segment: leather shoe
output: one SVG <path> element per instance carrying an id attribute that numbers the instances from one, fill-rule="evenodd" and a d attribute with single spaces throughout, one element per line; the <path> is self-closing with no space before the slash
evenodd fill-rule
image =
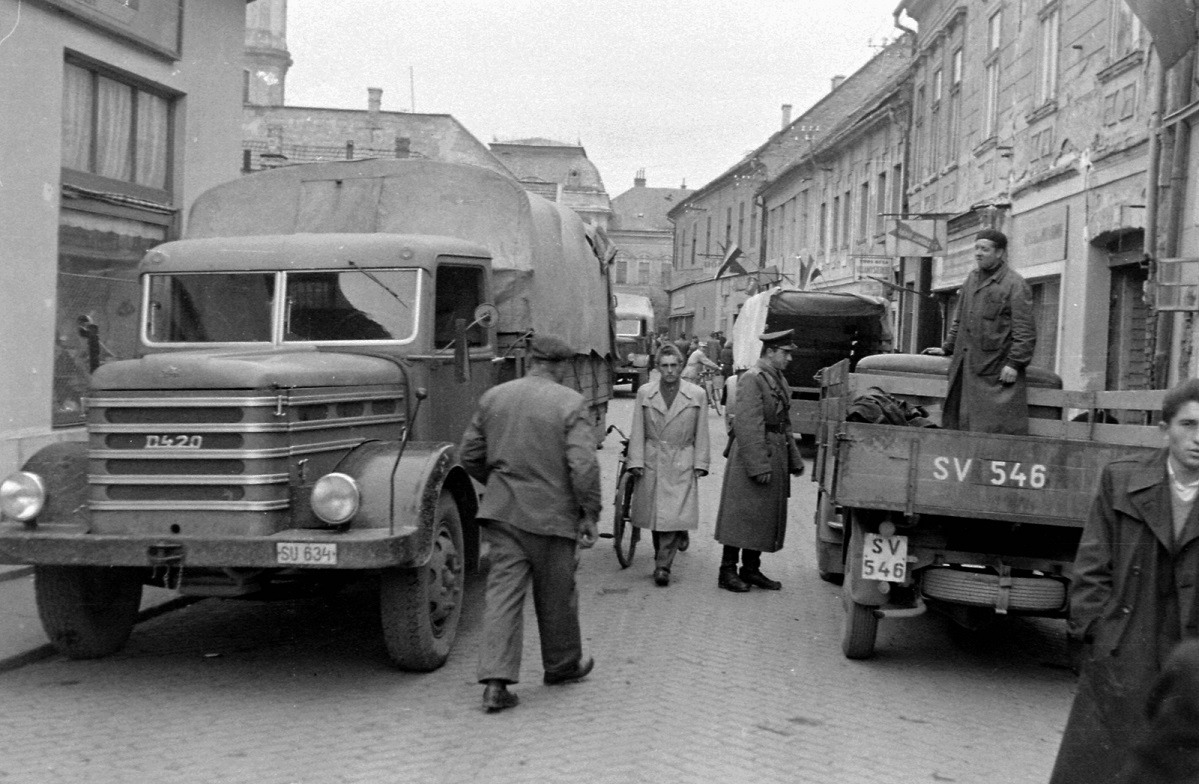
<path id="1" fill-rule="evenodd" d="M 780 582 L 771 579 L 767 577 L 758 570 L 748 570 L 742 569 L 739 574 L 740 579 L 745 583 L 762 589 L 776 591 L 780 590 L 782 586 Z"/>
<path id="2" fill-rule="evenodd" d="M 677 550 L 681 552 L 686 551 L 689 547 L 690 542 L 689 537 L 689 532 L 685 531 L 681 531 L 679 534 L 679 542 L 677 548 Z"/>
<path id="3" fill-rule="evenodd" d="M 589 657 L 581 660 L 571 669 L 560 673 L 545 672 L 543 680 L 545 685 L 558 685 L 578 681 L 584 678 L 592 671 L 595 662 L 593 657 Z"/>
<path id="4" fill-rule="evenodd" d="M 731 569 L 722 569 L 719 576 L 718 585 L 720 588 L 734 592 L 742 593 L 750 591 L 750 586 L 746 583 L 738 576 L 736 571 Z"/>
<path id="5" fill-rule="evenodd" d="M 508 691 L 505 684 L 499 684 L 489 684 L 485 689 L 483 699 L 483 706 L 486 712 L 495 712 L 514 707 L 520 702 L 517 694 Z"/>
<path id="6" fill-rule="evenodd" d="M 667 569 L 659 567 L 654 570 L 653 577 L 654 581 L 658 586 L 665 587 L 669 585 L 670 579 L 670 571 Z"/>

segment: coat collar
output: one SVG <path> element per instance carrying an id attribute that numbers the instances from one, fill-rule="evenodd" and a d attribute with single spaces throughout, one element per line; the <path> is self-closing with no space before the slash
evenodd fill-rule
<path id="1" fill-rule="evenodd" d="M 1174 550 L 1173 515 L 1166 465 L 1168 450 L 1162 449 L 1150 457 L 1138 462 L 1129 474 L 1126 499 L 1115 499 L 1115 505 L 1123 511 L 1143 520 L 1158 539 L 1169 550 Z"/>
<path id="2" fill-rule="evenodd" d="M 1010 268 L 1008 262 L 1004 261 L 997 270 L 984 278 L 982 271 L 976 267 L 971 272 L 974 278 L 972 293 L 976 293 L 989 285 L 997 285 L 1003 282 L 1007 275 Z"/>
<path id="3" fill-rule="evenodd" d="M 698 386 L 684 380 L 680 380 L 680 386 L 672 405 L 668 408 L 660 388 L 660 381 L 652 381 L 647 385 L 646 398 L 651 408 L 665 415 L 668 420 L 672 418 L 690 405 L 702 405 L 703 390 Z"/>

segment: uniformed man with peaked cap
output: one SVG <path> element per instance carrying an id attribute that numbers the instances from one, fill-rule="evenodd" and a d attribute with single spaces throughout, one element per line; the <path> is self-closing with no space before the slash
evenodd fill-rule
<path id="1" fill-rule="evenodd" d="M 792 433 L 790 417 L 790 389 L 783 375 L 795 347 L 792 329 L 760 335 L 762 350 L 758 363 L 744 373 L 738 383 L 734 406 L 732 439 L 725 471 L 715 537 L 724 547 L 718 585 L 733 592 L 747 592 L 752 586 L 768 590 L 779 590 L 782 584 L 765 576 L 760 569 L 760 553 L 777 551 L 783 547 L 791 476 L 803 474 L 803 464 Z"/>

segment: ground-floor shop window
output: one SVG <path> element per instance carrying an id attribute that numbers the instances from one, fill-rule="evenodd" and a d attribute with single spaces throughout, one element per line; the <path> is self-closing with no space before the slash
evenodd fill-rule
<path id="1" fill-rule="evenodd" d="M 57 427 L 83 424 L 84 418 L 83 397 L 87 391 L 90 372 L 101 363 L 135 356 L 138 336 L 139 289 L 136 266 L 146 251 L 167 239 L 168 225 L 109 215 L 63 209 L 60 220 L 52 423 Z"/>

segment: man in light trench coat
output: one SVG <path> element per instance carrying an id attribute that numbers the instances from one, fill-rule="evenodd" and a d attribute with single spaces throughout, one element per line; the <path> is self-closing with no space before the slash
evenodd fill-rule
<path id="1" fill-rule="evenodd" d="M 738 383 L 734 402 L 732 439 L 729 449 L 716 525 L 716 538 L 724 547 L 718 582 L 719 587 L 735 592 L 747 592 L 753 586 L 768 590 L 781 590 L 781 583 L 765 576 L 760 569 L 761 552 L 777 552 L 783 546 L 791 475 L 802 475 L 804 467 L 792 433 L 790 418 L 790 389 L 783 373 L 795 348 L 792 338 L 793 329 L 761 335 L 762 353 L 756 365 L 745 372 Z"/>
<path id="2" fill-rule="evenodd" d="M 660 348 L 656 360 L 660 378 L 639 388 L 634 410 L 629 450 L 629 470 L 636 478 L 630 518 L 635 526 L 651 530 L 655 549 L 654 583 L 663 587 L 669 585 L 673 558 L 688 533 L 698 527 L 698 479 L 708 474 L 709 464 L 709 438 L 706 394 L 700 387 L 680 378 L 682 359 L 674 345 Z"/>
<path id="3" fill-rule="evenodd" d="M 1081 676 L 1052 775 L 1051 784 L 1111 784 L 1130 781 L 1121 775 L 1121 768 L 1132 763 L 1131 749 L 1145 742 L 1150 726 L 1143 706 L 1169 655 L 1181 640 L 1199 638 L 1199 483 L 1199 379 L 1192 378 L 1172 389 L 1163 397 L 1161 426 L 1166 448 L 1147 457 L 1120 459 L 1106 466 L 1078 548 L 1070 594 L 1070 638 L 1083 647 Z"/>
<path id="4" fill-rule="evenodd" d="M 1024 279 L 1007 264 L 1007 237 L 1001 231 L 986 229 L 977 233 L 974 250 L 977 268 L 969 273 L 960 290 L 956 313 L 943 347 L 926 349 L 924 353 L 953 356 L 948 373 L 949 383 L 941 422 L 944 428 L 980 432 L 1022 435 L 1028 433 L 1028 410 L 1025 371 L 1034 354 L 1036 339 L 1031 290 Z"/>

